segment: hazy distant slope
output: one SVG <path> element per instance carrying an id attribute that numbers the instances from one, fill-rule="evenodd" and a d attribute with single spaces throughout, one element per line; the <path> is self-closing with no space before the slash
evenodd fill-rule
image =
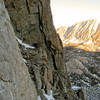
<path id="1" fill-rule="evenodd" d="M 99 51 L 100 49 L 100 22 L 94 19 L 93 20 L 89 20 L 78 23 L 70 27 L 66 28 L 66 32 L 65 30 L 65 32 L 60 31 L 64 29 L 65 29 L 65 27 L 62 27 L 57 30 L 57 32 L 59 35 L 62 41 L 64 46 L 74 46 L 78 48 L 84 49 L 88 51 Z"/>

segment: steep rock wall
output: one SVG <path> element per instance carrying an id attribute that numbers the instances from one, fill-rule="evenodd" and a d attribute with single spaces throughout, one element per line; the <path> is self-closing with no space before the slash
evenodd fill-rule
<path id="1" fill-rule="evenodd" d="M 19 50 L 18 45 L 15 39 L 15 35 L 13 29 L 13 28 L 10 22 L 10 19 L 6 10 L 4 6 L 4 4 L 3 0 L 0 0 L 0 100 L 35 100 L 37 99 L 37 95 L 34 83 L 31 80 L 30 76 L 28 72 L 28 70 L 22 59 L 22 57 Z"/>
<path id="2" fill-rule="evenodd" d="M 25 51 L 22 47 L 21 49 L 23 57 L 28 61 L 27 65 L 32 78 L 35 83 L 37 90 L 38 95 L 41 96 L 42 99 L 45 100 L 44 95 L 43 97 L 43 92 L 49 94 L 51 89 L 53 90 L 55 99 L 60 100 L 76 100 L 76 98 L 73 91 L 72 92 L 71 86 L 67 73 L 66 69 L 63 62 L 63 49 L 62 44 L 60 40 L 58 35 L 56 33 L 55 29 L 53 25 L 52 17 L 50 7 L 50 0 L 4 0 L 5 2 L 6 8 L 7 8 L 14 27 L 15 32 L 17 37 L 19 37 L 22 41 L 27 43 L 33 46 L 35 46 L 35 49 L 33 50 L 29 50 Z"/>

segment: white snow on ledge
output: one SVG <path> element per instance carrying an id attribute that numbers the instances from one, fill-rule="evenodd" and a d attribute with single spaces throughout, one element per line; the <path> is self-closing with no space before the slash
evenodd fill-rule
<path id="1" fill-rule="evenodd" d="M 54 91 L 50 90 L 50 95 L 44 94 L 44 95 L 47 99 L 48 100 L 55 100 L 53 96 L 53 92 Z"/>
<path id="2" fill-rule="evenodd" d="M 36 47 L 31 46 L 28 44 L 22 42 L 22 40 L 20 40 L 17 36 L 16 39 L 20 45 L 24 46 L 26 50 L 27 48 L 31 49 L 34 49 Z"/>
<path id="3" fill-rule="evenodd" d="M 38 95 L 37 100 L 42 100 L 40 96 L 39 97 Z"/>
<path id="4" fill-rule="evenodd" d="M 80 90 L 82 88 L 77 86 L 72 86 L 72 89 L 75 90 Z"/>
<path id="5" fill-rule="evenodd" d="M 50 90 L 50 95 L 44 94 L 46 93 L 42 94 L 46 97 L 47 100 L 55 100 L 53 96 L 53 92 L 54 91 Z M 38 100 L 42 100 L 40 96 L 37 97 Z"/>
<path id="6" fill-rule="evenodd" d="M 26 64 L 27 62 L 27 60 L 23 58 L 23 60 Z"/>

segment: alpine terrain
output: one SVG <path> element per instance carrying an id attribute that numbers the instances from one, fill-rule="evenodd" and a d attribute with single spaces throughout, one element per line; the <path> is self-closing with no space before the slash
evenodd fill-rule
<path id="1" fill-rule="evenodd" d="M 64 46 L 73 46 L 77 48 L 83 49 L 87 51 L 100 51 L 100 22 L 98 20 L 92 19 L 94 20 L 89 20 L 81 22 L 69 27 L 62 27 L 58 29 L 57 28 L 57 32 L 58 32 L 60 36 Z"/>
<path id="2" fill-rule="evenodd" d="M 57 28 L 57 33 L 58 33 L 62 41 L 64 48 L 64 58 L 66 65 L 67 70 L 69 74 L 71 81 L 71 82 L 73 89 L 77 90 L 82 89 L 84 91 L 85 99 L 88 100 L 100 100 L 100 25 L 99 21 L 92 19 L 94 20 L 90 20 L 78 23 L 70 27 L 62 27 L 58 29 Z"/>

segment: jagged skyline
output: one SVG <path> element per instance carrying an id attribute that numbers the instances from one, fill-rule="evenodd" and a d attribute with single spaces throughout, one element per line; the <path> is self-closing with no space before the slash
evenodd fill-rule
<path id="1" fill-rule="evenodd" d="M 60 27 L 61 26 L 70 26 L 76 23 L 77 22 L 83 21 L 91 19 L 100 19 L 100 0 L 51 0 L 51 5 L 53 16 L 54 24 L 56 28 Z"/>
<path id="2" fill-rule="evenodd" d="M 74 46 L 75 48 L 79 48 L 87 51 L 96 52 L 100 51 L 100 22 L 99 22 L 96 20 L 89 20 L 81 22 L 80 22 L 70 27 L 62 27 L 57 29 L 57 33 L 58 33 L 63 43 L 63 45 L 64 47 L 69 46 Z"/>

